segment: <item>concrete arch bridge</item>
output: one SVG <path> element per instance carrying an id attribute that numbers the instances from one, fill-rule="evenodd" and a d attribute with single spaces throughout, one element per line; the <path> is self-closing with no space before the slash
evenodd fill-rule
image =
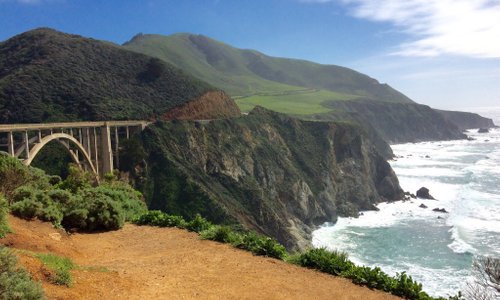
<path id="1" fill-rule="evenodd" d="M 50 142 L 56 141 L 62 144 L 68 151 L 73 161 L 83 169 L 94 173 L 98 178 L 112 171 L 115 167 L 119 167 L 119 160 L 118 156 L 119 146 L 119 141 L 124 138 L 128 139 L 133 134 L 141 131 L 150 123 L 147 121 L 106 121 L 102 122 L 77 122 L 55 123 L 27 124 L 4 124 L 0 125 L 0 141 L 5 141 L 0 147 L 1 150 L 5 150 L 10 156 L 15 157 L 21 160 L 23 164 L 29 166 L 40 151 Z"/>

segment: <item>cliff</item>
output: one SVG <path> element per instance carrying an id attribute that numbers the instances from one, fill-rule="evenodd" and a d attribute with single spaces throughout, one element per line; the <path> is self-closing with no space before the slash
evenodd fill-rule
<path id="1" fill-rule="evenodd" d="M 353 121 L 365 127 L 372 127 L 385 140 L 390 143 L 402 143 L 435 140 L 443 140 L 462 139 L 466 137 L 458 127 L 451 121 L 446 118 L 440 113 L 425 105 L 410 103 L 386 103 L 367 100 L 352 100 L 350 101 L 333 101 L 326 104 L 335 110 L 330 113 L 315 115 L 313 119 L 322 120 L 348 120 Z"/>
<path id="2" fill-rule="evenodd" d="M 491 119 L 480 116 L 479 114 L 459 111 L 455 111 L 435 110 L 439 113 L 446 119 L 454 123 L 462 131 L 467 129 L 478 128 L 490 128 L 495 127 L 495 123 Z"/>
<path id="3" fill-rule="evenodd" d="M 223 91 L 210 91 L 197 98 L 170 110 L 161 116 L 161 119 L 166 120 L 204 120 L 225 118 L 234 117 L 241 115 L 240 110 L 234 101 Z"/>
<path id="4" fill-rule="evenodd" d="M 290 249 L 304 248 L 309 244 L 311 231 L 318 225 L 328 221 L 335 221 L 338 216 L 357 216 L 359 209 L 374 209 L 374 204 L 384 201 L 401 199 L 403 195 L 397 179 L 392 169 L 357 126 L 324 122 L 303 121 L 257 107 L 247 116 L 237 118 L 207 122 L 191 122 L 185 121 L 159 122 L 148 127 L 142 134 L 142 142 L 145 148 L 147 167 L 146 181 L 142 187 L 151 208 L 186 215 L 198 211 L 209 218 L 221 222 L 236 221 L 246 227 L 274 237 Z"/>

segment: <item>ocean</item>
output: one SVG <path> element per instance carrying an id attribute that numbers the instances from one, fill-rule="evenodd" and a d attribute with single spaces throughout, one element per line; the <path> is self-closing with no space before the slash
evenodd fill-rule
<path id="1" fill-rule="evenodd" d="M 313 246 L 346 251 L 354 262 L 360 265 L 377 266 L 389 274 L 405 271 L 416 280 L 423 284 L 424 290 L 432 296 L 442 296 L 453 295 L 460 290 L 464 290 L 464 284 L 470 277 L 471 265 L 474 255 L 484 255 L 500 257 L 500 129 L 496 128 L 487 133 L 478 133 L 476 128 L 466 133 L 475 140 L 428 142 L 391 145 L 397 158 L 390 162 L 395 171 L 404 190 L 414 193 L 421 187 L 427 187 L 436 200 L 415 199 L 377 205 L 380 211 L 368 211 L 358 218 L 341 218 L 334 224 L 325 224 L 313 233 Z M 495 124 L 500 125 L 500 107 L 468 109 L 494 119 Z M 433 208 L 444 208 L 448 213 L 434 212 Z M 421 204 L 425 205 L 429 208 L 420 208 Z"/>

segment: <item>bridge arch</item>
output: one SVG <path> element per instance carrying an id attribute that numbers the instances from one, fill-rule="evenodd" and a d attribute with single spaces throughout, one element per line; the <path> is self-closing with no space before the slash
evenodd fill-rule
<path id="1" fill-rule="evenodd" d="M 30 149 L 29 153 L 28 158 L 23 161 L 23 165 L 29 166 L 38 153 L 42 150 L 44 146 L 53 141 L 56 140 L 66 147 L 73 161 L 81 167 L 81 162 L 77 154 L 70 149 L 69 144 L 63 143 L 63 139 L 71 143 L 75 146 L 78 151 L 82 154 L 85 163 L 87 163 L 93 173 L 98 177 L 98 172 L 91 159 L 84 147 L 77 139 L 70 135 L 65 133 L 54 133 L 44 137 Z"/>

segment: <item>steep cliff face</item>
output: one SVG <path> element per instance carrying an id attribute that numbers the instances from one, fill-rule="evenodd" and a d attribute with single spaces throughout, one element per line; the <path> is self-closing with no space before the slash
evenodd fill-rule
<path id="1" fill-rule="evenodd" d="M 384 139 L 390 143 L 398 143 L 413 142 L 433 140 L 441 140 L 462 139 L 466 137 L 458 127 L 452 122 L 439 113 L 428 106 L 411 103 L 382 103 L 366 100 L 354 100 L 350 101 L 341 101 L 331 102 L 327 104 L 330 107 L 335 108 L 335 112 L 314 116 L 319 120 L 330 120 L 334 119 L 355 121 L 362 126 L 374 128 L 380 135 Z"/>
<path id="2" fill-rule="evenodd" d="M 232 218 L 247 227 L 274 237 L 291 249 L 302 248 L 308 245 L 312 228 L 326 221 L 335 221 L 338 215 L 357 215 L 359 209 L 372 209 L 374 204 L 383 201 L 400 199 L 403 195 L 397 179 L 390 166 L 357 127 L 332 123 L 303 121 L 256 107 L 248 116 L 209 122 L 189 122 L 185 121 L 159 122 L 147 128 L 142 135 L 143 143 L 148 154 L 149 182 L 144 190 L 152 208 L 185 213 L 188 207 L 196 207 L 209 218 Z"/>
<path id="3" fill-rule="evenodd" d="M 202 120 L 226 118 L 240 116 L 241 114 L 240 110 L 234 101 L 223 91 L 210 91 L 197 98 L 182 105 L 174 108 L 165 113 L 162 117 L 163 120 Z"/>
<path id="4" fill-rule="evenodd" d="M 446 119 L 450 121 L 456 125 L 461 130 L 476 128 L 489 128 L 496 127 L 492 119 L 486 118 L 474 113 L 455 111 L 435 110 L 439 113 Z"/>

